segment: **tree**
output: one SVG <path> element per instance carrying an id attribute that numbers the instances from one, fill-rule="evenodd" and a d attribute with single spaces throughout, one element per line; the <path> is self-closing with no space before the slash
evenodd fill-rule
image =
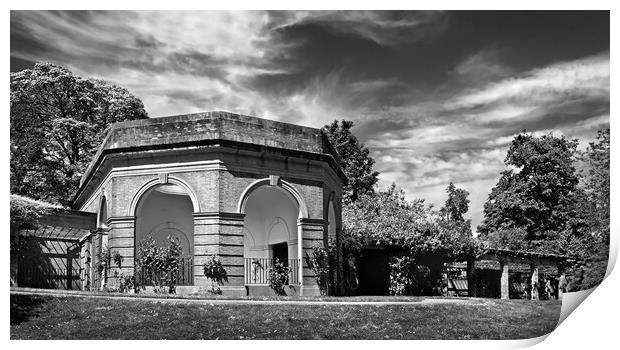
<path id="1" fill-rule="evenodd" d="M 513 168 L 503 172 L 497 184 L 493 189 L 484 207 L 484 219 L 478 229 L 482 237 L 488 239 L 490 235 L 506 232 L 512 232 L 516 229 L 524 231 L 522 249 L 557 252 L 563 247 L 557 244 L 560 240 L 558 236 L 567 228 L 567 223 L 573 215 L 571 210 L 579 179 L 573 164 L 577 141 L 567 139 L 563 136 L 559 138 L 550 134 L 537 137 L 523 132 L 514 138 L 507 154 L 505 164 Z"/>
<path id="2" fill-rule="evenodd" d="M 33 198 L 66 205 L 78 188 L 80 178 L 91 160 L 109 125 L 117 121 L 148 118 L 147 114 L 141 101 L 125 89 L 100 80 L 85 79 L 75 75 L 67 69 L 48 63 L 37 63 L 34 68 L 11 74 L 10 114 L 11 192 Z"/>
<path id="3" fill-rule="evenodd" d="M 353 122 L 344 120 L 340 122 L 336 120 L 330 124 L 323 127 L 323 130 L 338 153 L 341 159 L 340 165 L 349 180 L 343 185 L 343 195 L 345 203 L 351 201 L 357 200 L 361 195 L 374 192 L 374 187 L 378 180 L 378 172 L 373 170 L 373 166 L 375 162 L 369 155 L 370 151 L 352 134 L 351 129 L 353 126 Z"/>
<path id="4" fill-rule="evenodd" d="M 441 209 L 441 213 L 445 216 L 447 221 L 460 222 L 466 221 L 465 220 L 463 215 L 468 211 L 470 202 L 468 198 L 469 192 L 463 189 L 457 188 L 451 181 L 446 190 L 448 194 L 448 198 L 445 203 L 444 207 Z"/>
<path id="5" fill-rule="evenodd" d="M 569 285 L 569 290 L 579 290 L 593 288 L 601 282 L 605 275 L 608 263 L 610 231 L 610 129 L 599 130 L 596 142 L 591 142 L 585 152 L 581 152 L 581 159 L 586 165 L 581 173 L 582 181 L 578 199 L 574 202 L 576 215 L 571 220 L 573 231 L 572 239 L 568 242 L 571 252 L 582 259 L 580 264 L 573 269 L 573 277 Z"/>

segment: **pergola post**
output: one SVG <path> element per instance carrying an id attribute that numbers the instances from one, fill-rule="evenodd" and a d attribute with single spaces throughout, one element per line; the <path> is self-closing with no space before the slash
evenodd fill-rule
<path id="1" fill-rule="evenodd" d="M 564 266 L 560 265 L 558 267 L 559 280 L 558 287 L 558 300 L 562 300 L 564 291 L 565 291 L 566 285 L 566 278 L 564 268 Z"/>
<path id="2" fill-rule="evenodd" d="M 531 300 L 537 300 L 539 299 L 538 286 L 538 265 L 532 264 L 530 265 L 531 281 Z"/>
<path id="3" fill-rule="evenodd" d="M 504 261 L 500 261 L 501 275 L 500 283 L 501 299 L 509 299 L 509 268 L 508 263 Z"/>
<path id="4" fill-rule="evenodd" d="M 477 295 L 477 285 L 475 257 L 473 256 L 472 256 L 467 259 L 467 276 L 468 296 L 471 297 L 476 297 Z"/>

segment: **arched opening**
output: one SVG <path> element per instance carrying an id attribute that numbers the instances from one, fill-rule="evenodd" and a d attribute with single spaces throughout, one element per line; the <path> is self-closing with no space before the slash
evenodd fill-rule
<path id="1" fill-rule="evenodd" d="M 328 244 L 335 244 L 337 228 L 336 223 L 336 219 L 335 210 L 334 206 L 333 199 L 330 199 L 328 206 Z"/>
<path id="2" fill-rule="evenodd" d="M 183 257 L 191 257 L 193 253 L 193 239 L 194 227 L 192 214 L 193 210 L 192 202 L 186 190 L 179 186 L 174 184 L 162 184 L 149 189 L 141 198 L 136 209 L 136 232 L 135 239 L 137 248 L 147 237 L 152 236 L 156 244 L 163 246 L 167 245 L 169 236 L 178 240 L 181 245 Z"/>
<path id="3" fill-rule="evenodd" d="M 148 237 L 152 237 L 155 244 L 161 247 L 166 247 L 169 243 L 169 237 L 176 240 L 180 243 L 182 251 L 182 260 L 177 285 L 189 285 L 193 284 L 192 272 L 193 268 L 192 262 L 194 242 L 193 202 L 187 190 L 178 184 L 158 184 L 146 190 L 138 200 L 135 210 L 136 221 L 135 226 L 135 242 L 136 258 L 139 258 L 140 247 Z"/>
<path id="4" fill-rule="evenodd" d="M 288 191 L 281 187 L 264 184 L 252 189 L 244 200 L 242 210 L 245 214 L 244 223 L 244 249 L 246 284 L 268 284 L 267 270 L 277 259 L 290 268 L 288 284 L 299 284 L 299 247 L 301 243 L 299 238 L 298 219 L 303 216 L 296 198 Z"/>
<path id="5" fill-rule="evenodd" d="M 99 212 L 98 210 L 97 227 L 100 228 L 107 228 L 107 221 L 108 217 L 107 210 L 107 204 L 106 197 L 102 196 L 100 201 Z"/>

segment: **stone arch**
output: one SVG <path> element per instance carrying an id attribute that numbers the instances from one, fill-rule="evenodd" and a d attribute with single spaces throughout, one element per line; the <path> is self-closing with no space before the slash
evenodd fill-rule
<path id="1" fill-rule="evenodd" d="M 283 180 L 279 179 L 278 184 L 273 187 L 278 187 L 284 190 L 288 193 L 294 198 L 297 203 L 299 207 L 299 219 L 308 218 L 308 210 L 304 200 L 302 196 L 296 188 L 291 184 Z M 237 213 L 245 214 L 245 209 L 248 199 L 252 192 L 262 186 L 272 186 L 272 179 L 268 178 L 264 178 L 255 181 L 248 186 L 243 192 L 239 200 L 237 208 Z"/>
<path id="2" fill-rule="evenodd" d="M 238 204 L 238 212 L 244 215 L 244 258 L 249 259 L 265 259 L 270 258 L 297 259 L 302 256 L 300 250 L 302 243 L 302 232 L 300 220 L 308 217 L 307 207 L 300 193 L 290 184 L 277 178 L 272 177 L 255 181 L 244 190 Z"/>
<path id="3" fill-rule="evenodd" d="M 135 218 L 134 235 L 134 246 L 137 250 L 143 241 L 149 237 L 153 238 L 156 244 L 160 246 L 165 246 L 169 235 L 179 238 L 182 244 L 184 257 L 192 257 L 194 249 L 194 221 L 193 214 L 197 208 L 197 203 L 190 189 L 173 179 L 163 183 L 157 179 L 147 182 L 138 192 L 134 204 L 132 201 L 131 212 Z"/>
<path id="4" fill-rule="evenodd" d="M 182 180 L 176 177 L 171 176 L 167 176 L 166 181 L 163 181 L 159 178 L 153 179 L 147 182 L 140 187 L 134 196 L 131 202 L 128 212 L 128 216 L 135 216 L 141 199 L 147 192 L 161 185 L 168 184 L 172 184 L 177 185 L 184 189 L 186 193 L 191 199 L 194 213 L 200 212 L 200 208 L 198 198 L 195 192 L 189 184 Z"/>

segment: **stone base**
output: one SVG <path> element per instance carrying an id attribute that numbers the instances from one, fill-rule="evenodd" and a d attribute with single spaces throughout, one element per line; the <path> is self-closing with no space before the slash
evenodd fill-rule
<path id="1" fill-rule="evenodd" d="M 244 295 L 251 296 L 276 296 L 275 291 L 270 287 L 266 285 L 245 285 L 246 294 Z M 285 292 L 287 296 L 295 296 L 300 295 L 300 290 L 301 286 L 297 285 L 291 285 L 289 286 L 285 286 Z"/>
<path id="2" fill-rule="evenodd" d="M 313 285 L 306 285 L 302 286 L 302 295 L 305 296 L 321 296 L 320 290 L 318 286 L 315 284 Z"/>

